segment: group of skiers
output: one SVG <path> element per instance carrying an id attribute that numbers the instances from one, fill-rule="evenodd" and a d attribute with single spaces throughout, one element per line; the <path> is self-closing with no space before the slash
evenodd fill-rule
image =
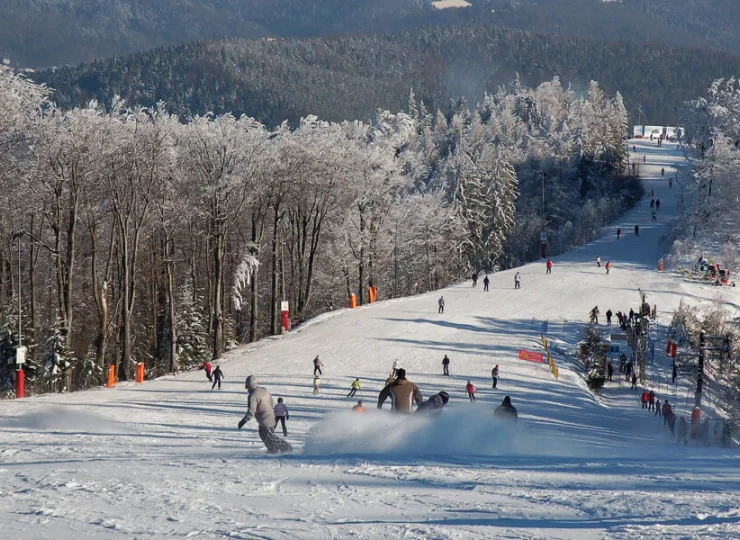
<path id="1" fill-rule="evenodd" d="M 662 406 L 660 401 L 653 390 L 644 389 L 641 395 L 641 407 L 650 411 L 654 411 L 654 416 L 662 417 L 664 427 L 668 427 L 673 437 L 676 433 L 676 424 L 678 424 L 678 445 L 682 442 L 686 445 L 688 444 L 688 423 L 683 416 L 678 421 L 667 398 L 663 401 Z"/>
<path id="2" fill-rule="evenodd" d="M 490 280 L 487 274 L 486 274 L 483 280 L 484 289 L 484 292 L 489 292 Z M 472 286 L 475 287 L 477 286 L 478 276 L 478 272 L 474 272 L 472 276 Z"/>

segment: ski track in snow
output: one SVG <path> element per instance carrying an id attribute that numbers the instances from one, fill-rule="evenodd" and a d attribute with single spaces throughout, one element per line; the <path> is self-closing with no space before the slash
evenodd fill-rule
<path id="1" fill-rule="evenodd" d="M 598 304 L 602 313 L 638 307 L 638 286 L 659 309 L 659 323 L 665 327 L 681 297 L 694 304 L 719 298 L 733 307 L 740 304 L 737 291 L 683 281 L 673 274 L 654 270 L 662 254 L 661 239 L 675 215 L 680 185 L 669 191 L 666 178 L 684 163 L 675 146 L 631 141 L 649 161 L 641 167 L 649 195 L 635 209 L 605 229 L 597 240 L 554 259 L 553 275 L 545 275 L 543 261 L 521 267 L 522 290 L 513 290 L 513 269 L 492 275 L 489 294 L 466 283 L 423 295 L 323 315 L 287 335 L 230 351 L 222 363 L 226 378 L 223 391 L 211 391 L 202 371 L 167 377 L 141 384 L 0 403 L 0 539 L 166 538 L 227 539 L 350 538 L 458 539 L 479 538 L 615 538 L 740 538 L 740 459 L 735 450 L 675 445 L 657 417 L 640 410 L 637 397 L 624 383 L 609 383 L 598 400 L 589 393 L 572 357 L 590 308 Z M 247 405 L 243 378 L 252 373 L 290 408 L 289 438 L 297 453 L 278 457 L 266 456 L 253 422 L 240 431 L 235 428 Z M 399 418 L 371 410 L 396 357 L 426 397 L 443 389 L 452 395 L 445 414 L 440 419 Z M 540 352 L 539 328 L 547 318 L 561 380 L 555 381 L 546 366 L 517 360 L 519 348 Z M 668 363 L 657 340 L 655 366 L 649 366 L 661 400 L 668 396 L 680 415 L 687 412 L 686 382 L 665 394 Z M 510 395 L 521 416 L 516 431 L 494 424 L 491 414 L 504 395 Z M 360 377 L 367 413 L 362 416 L 347 412 L 355 400 L 344 398 L 354 377 Z M 319 352 L 326 366 L 320 396 L 311 395 L 312 357 Z M 650 223 L 649 191 L 654 188 L 662 203 L 657 224 Z M 478 387 L 478 403 L 469 404 L 463 387 L 469 378 Z M 490 389 L 490 371 L 495 363 L 501 367 L 499 390 Z M 451 357 L 451 377 L 441 377 L 441 359 L 446 352 Z M 614 266 L 609 277 L 595 265 L 596 254 Z M 436 300 L 443 293 L 447 302 L 445 315 L 437 315 Z M 639 239 L 632 234 L 635 223 L 641 226 Z"/>

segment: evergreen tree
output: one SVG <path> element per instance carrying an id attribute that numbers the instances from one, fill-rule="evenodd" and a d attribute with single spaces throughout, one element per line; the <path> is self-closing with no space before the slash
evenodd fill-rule
<path id="1" fill-rule="evenodd" d="M 180 366 L 185 369 L 198 367 L 211 358 L 211 351 L 209 343 L 208 323 L 206 315 L 201 307 L 204 303 L 203 297 L 195 289 L 192 281 L 189 277 L 180 288 L 178 317 L 177 321 L 178 351 Z"/>

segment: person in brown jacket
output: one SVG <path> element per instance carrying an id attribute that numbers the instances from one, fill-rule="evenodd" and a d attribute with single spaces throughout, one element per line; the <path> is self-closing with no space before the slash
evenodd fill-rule
<path id="1" fill-rule="evenodd" d="M 411 413 L 414 400 L 418 407 L 423 401 L 422 395 L 417 386 L 417 385 L 407 380 L 405 370 L 402 368 L 397 371 L 397 377 L 395 381 L 385 386 L 379 395 L 377 408 L 382 409 L 384 403 L 389 396 L 391 399 L 393 412 L 406 413 Z"/>

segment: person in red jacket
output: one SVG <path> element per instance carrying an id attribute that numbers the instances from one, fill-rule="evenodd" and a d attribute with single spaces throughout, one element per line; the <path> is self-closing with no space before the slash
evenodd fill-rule
<path id="1" fill-rule="evenodd" d="M 475 402 L 476 400 L 475 395 L 476 389 L 469 379 L 466 386 L 466 391 L 468 395 L 471 402 Z"/>
<path id="2" fill-rule="evenodd" d="M 209 361 L 205 361 L 204 363 L 204 367 L 207 377 L 207 378 L 210 382 L 212 379 L 212 367 Z"/>
<path id="3" fill-rule="evenodd" d="M 641 395 L 642 409 L 646 409 L 648 408 L 649 396 L 649 392 L 645 389 Z"/>
<path id="4" fill-rule="evenodd" d="M 552 270 L 553 264 L 551 259 L 548 259 L 546 263 L 546 274 L 551 274 L 552 272 Z"/>
<path id="5" fill-rule="evenodd" d="M 605 265 L 606 273 L 608 275 L 610 273 L 611 265 L 610 261 L 607 261 Z"/>

